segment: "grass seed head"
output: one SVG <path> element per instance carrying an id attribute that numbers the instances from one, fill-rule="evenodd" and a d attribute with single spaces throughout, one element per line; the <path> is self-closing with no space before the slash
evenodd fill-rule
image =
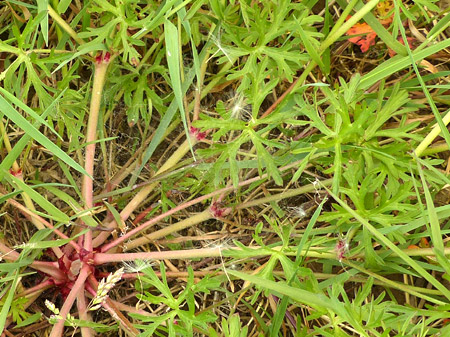
<path id="1" fill-rule="evenodd" d="M 94 310 L 98 309 L 108 296 L 109 291 L 114 287 L 117 282 L 121 279 L 124 272 L 124 268 L 122 267 L 115 272 L 110 274 L 107 278 L 103 278 L 99 283 L 96 295 L 92 300 L 90 310 Z"/>

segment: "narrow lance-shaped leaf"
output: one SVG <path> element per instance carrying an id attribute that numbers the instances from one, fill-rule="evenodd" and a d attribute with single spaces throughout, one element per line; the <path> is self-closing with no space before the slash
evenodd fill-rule
<path id="1" fill-rule="evenodd" d="M 17 111 L 14 109 L 4 97 L 0 95 L 0 111 L 5 115 L 11 120 L 27 134 L 47 149 L 57 157 L 71 167 L 83 174 L 88 175 L 86 171 L 76 162 L 67 154 L 46 137 L 29 122 Z"/>
<path id="2" fill-rule="evenodd" d="M 164 25 L 165 30 L 166 48 L 167 59 L 169 71 L 170 78 L 172 83 L 172 87 L 174 94 L 182 119 L 189 144 L 190 145 L 192 154 L 194 155 L 192 148 L 191 141 L 190 137 L 183 103 L 183 93 L 181 85 L 180 60 L 179 49 L 178 33 L 178 29 L 170 21 L 166 21 Z"/>

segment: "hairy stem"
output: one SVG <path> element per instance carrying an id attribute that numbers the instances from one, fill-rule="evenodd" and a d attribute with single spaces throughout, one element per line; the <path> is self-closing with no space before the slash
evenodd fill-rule
<path id="1" fill-rule="evenodd" d="M 115 254 L 103 253 L 97 253 L 94 257 L 94 264 L 99 265 L 114 262 L 119 262 L 140 260 L 189 259 L 211 257 L 232 256 L 233 251 L 241 251 L 241 249 L 237 247 L 232 248 L 218 247 L 213 248 L 194 249 L 184 250 L 162 251 L 150 252 L 128 253 L 119 253 Z M 256 256 L 263 256 L 270 255 L 283 249 L 284 249 L 283 253 L 289 256 L 295 256 L 297 252 L 295 246 L 290 249 L 279 247 L 275 247 L 271 249 L 261 250 L 261 247 L 256 246 L 254 247 L 248 247 L 249 251 L 254 250 L 254 253 L 249 253 L 249 255 Z M 336 253 L 325 250 L 317 250 L 311 249 L 307 251 L 303 250 L 302 255 L 310 257 L 316 257 L 333 259 L 336 258 Z"/>
<path id="2" fill-rule="evenodd" d="M 107 69 L 110 62 L 109 57 L 104 57 L 103 56 L 96 57 L 95 66 L 94 78 L 88 123 L 87 125 L 86 138 L 85 171 L 89 174 L 83 176 L 83 180 L 82 193 L 87 210 L 93 208 L 93 187 L 94 165 L 95 154 L 97 127 L 102 94 Z M 88 231 L 85 235 L 84 240 L 84 248 L 88 251 L 92 251 L 92 231 Z"/>

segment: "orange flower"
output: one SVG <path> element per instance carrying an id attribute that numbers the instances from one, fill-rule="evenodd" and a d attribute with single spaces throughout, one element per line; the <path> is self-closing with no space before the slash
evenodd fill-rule
<path id="1" fill-rule="evenodd" d="M 349 29 L 346 33 L 346 35 L 360 35 L 349 38 L 349 41 L 355 44 L 359 45 L 362 52 L 366 52 L 369 50 L 370 46 L 375 45 L 375 39 L 377 35 L 375 31 L 366 23 L 357 23 Z M 379 20 L 381 24 L 385 26 L 389 26 L 393 19 L 392 16 L 387 19 Z M 347 20 L 351 17 L 348 15 Z"/>
<path id="2" fill-rule="evenodd" d="M 359 36 L 352 37 L 347 40 L 353 43 L 359 45 L 362 52 L 366 52 L 369 50 L 370 46 L 375 45 L 375 39 L 377 35 L 369 25 L 365 23 L 357 23 L 351 28 L 346 32 L 346 35 L 361 35 Z"/>

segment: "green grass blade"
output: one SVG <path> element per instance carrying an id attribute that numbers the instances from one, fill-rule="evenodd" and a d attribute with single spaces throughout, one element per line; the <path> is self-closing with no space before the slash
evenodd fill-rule
<path id="1" fill-rule="evenodd" d="M 42 145 L 54 155 L 61 160 L 74 169 L 85 175 L 88 175 L 84 168 L 76 162 L 62 150 L 46 137 L 37 129 L 29 122 L 17 111 L 14 109 L 4 97 L 0 95 L 0 111 L 5 115 L 19 127 L 28 135 Z"/>
<path id="2" fill-rule="evenodd" d="M 69 222 L 69 217 L 50 202 L 46 199 L 39 193 L 19 179 L 10 174 L 5 178 L 29 195 L 31 199 L 46 211 L 51 218 L 59 222 Z"/>
<path id="3" fill-rule="evenodd" d="M 411 61 L 409 56 L 396 55 L 389 60 L 384 62 L 370 72 L 362 76 L 359 88 L 364 90 L 369 88 L 377 82 L 411 65 Z M 412 54 L 416 62 L 417 62 L 446 48 L 450 47 L 450 39 L 445 39 L 429 47 L 419 51 L 413 51 Z"/>
<path id="4" fill-rule="evenodd" d="M 307 249 L 306 248 L 305 246 L 311 235 L 313 227 L 317 221 L 317 220 L 321 213 L 322 209 L 324 205 L 327 200 L 328 199 L 324 198 L 315 211 L 312 216 L 308 223 L 308 224 L 303 234 L 299 244 L 297 248 L 296 261 L 296 267 L 300 266 L 301 261 L 300 256 L 301 258 L 301 252 Z M 294 280 L 289 280 L 289 285 L 292 281 Z"/>
<path id="5" fill-rule="evenodd" d="M 397 1 L 394 1 L 395 9 L 395 20 L 399 23 L 399 27 L 410 61 L 417 76 L 421 88 L 425 95 L 438 124 L 442 134 L 448 146 L 450 147 L 450 134 L 437 108 L 433 98 L 431 96 L 428 89 L 425 84 L 417 67 L 416 63 L 416 59 L 413 55 L 408 43 L 406 33 L 404 28 L 402 22 L 400 15 L 400 10 Z"/>
<path id="6" fill-rule="evenodd" d="M 378 280 L 395 289 L 397 289 L 410 294 L 413 296 L 417 296 L 418 298 L 422 298 L 432 303 L 439 305 L 444 305 L 445 303 L 434 298 L 426 295 L 414 290 L 410 287 L 399 282 L 393 281 L 376 273 L 366 269 L 363 267 L 347 260 L 343 262 L 343 263 L 353 268 Z"/>
<path id="7" fill-rule="evenodd" d="M 159 144 L 164 136 L 170 123 L 174 116 L 177 110 L 178 103 L 174 99 L 170 104 L 168 108 L 160 122 L 157 128 L 149 145 L 145 151 L 143 157 L 142 162 L 134 176 L 138 176 L 143 168 L 150 159 Z M 195 69 L 193 66 L 185 76 L 185 80 L 182 85 L 182 91 L 184 95 L 192 83 L 195 77 Z M 202 50 L 200 54 L 200 63 L 205 58 L 207 51 L 207 44 Z M 131 179 L 132 184 L 134 184 L 135 180 Z"/>
<path id="8" fill-rule="evenodd" d="M 429 191 L 427 182 L 425 178 L 424 173 L 416 158 L 417 167 L 419 172 L 425 197 L 427 208 L 428 213 L 429 225 L 431 240 L 433 245 L 433 250 L 435 251 L 438 261 L 448 274 L 450 272 L 450 263 L 445 256 L 444 247 L 443 237 L 441 231 L 439 220 L 430 191 Z"/>
<path id="9" fill-rule="evenodd" d="M 427 40 L 429 41 L 433 41 L 438 35 L 450 26 L 450 13 L 446 13 L 448 14 L 435 25 L 433 27 L 430 31 L 427 36 Z"/>
<path id="10" fill-rule="evenodd" d="M 122 232 L 126 232 L 125 226 L 126 228 L 126 226 L 119 213 L 114 206 L 105 201 L 103 201 L 103 202 L 111 213 L 119 228 Z"/>
<path id="11" fill-rule="evenodd" d="M 183 102 L 183 93 L 181 83 L 180 58 L 180 51 L 178 31 L 174 24 L 167 20 L 164 24 L 166 44 L 166 51 L 169 73 L 174 94 L 181 116 L 189 144 L 190 145 L 192 154 L 194 155 L 189 135 L 189 131 L 185 112 Z"/>
<path id="12" fill-rule="evenodd" d="M 28 114 L 35 120 L 41 124 L 42 124 L 50 130 L 61 140 L 63 140 L 63 138 L 55 131 L 53 127 L 49 124 L 38 114 L 30 108 L 25 104 L 19 100 L 13 95 L 4 89 L 4 88 L 0 88 L 0 92 L 8 99 L 14 104 L 23 110 Z M 67 88 L 62 91 L 60 95 L 63 95 Z M 51 106 L 55 105 L 52 102 Z"/>
<path id="13" fill-rule="evenodd" d="M 48 15 L 47 13 L 43 19 L 42 19 L 40 23 L 41 29 L 42 34 L 46 45 L 48 45 Z M 47 12 L 48 2 L 48 0 L 37 0 L 38 10 L 38 12 L 42 12 L 43 11 Z"/>
<path id="14" fill-rule="evenodd" d="M 23 260 L 16 262 L 8 263 L 4 263 L 0 264 L 0 272 L 11 272 L 17 269 L 28 265 L 32 263 L 34 261 L 30 259 L 23 259 Z"/>
<path id="15" fill-rule="evenodd" d="M 342 312 L 343 308 L 338 304 L 330 300 L 323 294 L 314 293 L 309 291 L 293 287 L 281 282 L 276 282 L 253 275 L 233 270 L 227 270 L 227 273 L 243 280 L 248 281 L 256 285 L 289 297 L 295 301 L 315 308 L 316 309 L 328 309 L 337 312 Z"/>
<path id="16" fill-rule="evenodd" d="M 31 139 L 31 136 L 25 133 L 20 139 L 14 146 L 13 148 L 3 160 L 0 164 L 0 181 L 2 181 L 5 173 L 10 169 L 14 162 L 21 154 L 23 150 Z M 65 91 L 64 89 L 52 102 L 45 110 L 41 115 L 42 120 L 52 111 L 50 110 L 59 102 Z M 35 120 L 33 124 L 37 129 L 40 125 L 39 121 Z"/>
<path id="17" fill-rule="evenodd" d="M 0 313 L 0 331 L 4 332 L 3 331 L 5 327 L 6 320 L 9 313 L 9 310 L 11 306 L 18 283 L 19 279 L 19 271 L 20 270 L 16 269 L 12 272 L 14 273 L 14 278 L 12 282 L 7 296 L 2 306 L 2 309 Z"/>

